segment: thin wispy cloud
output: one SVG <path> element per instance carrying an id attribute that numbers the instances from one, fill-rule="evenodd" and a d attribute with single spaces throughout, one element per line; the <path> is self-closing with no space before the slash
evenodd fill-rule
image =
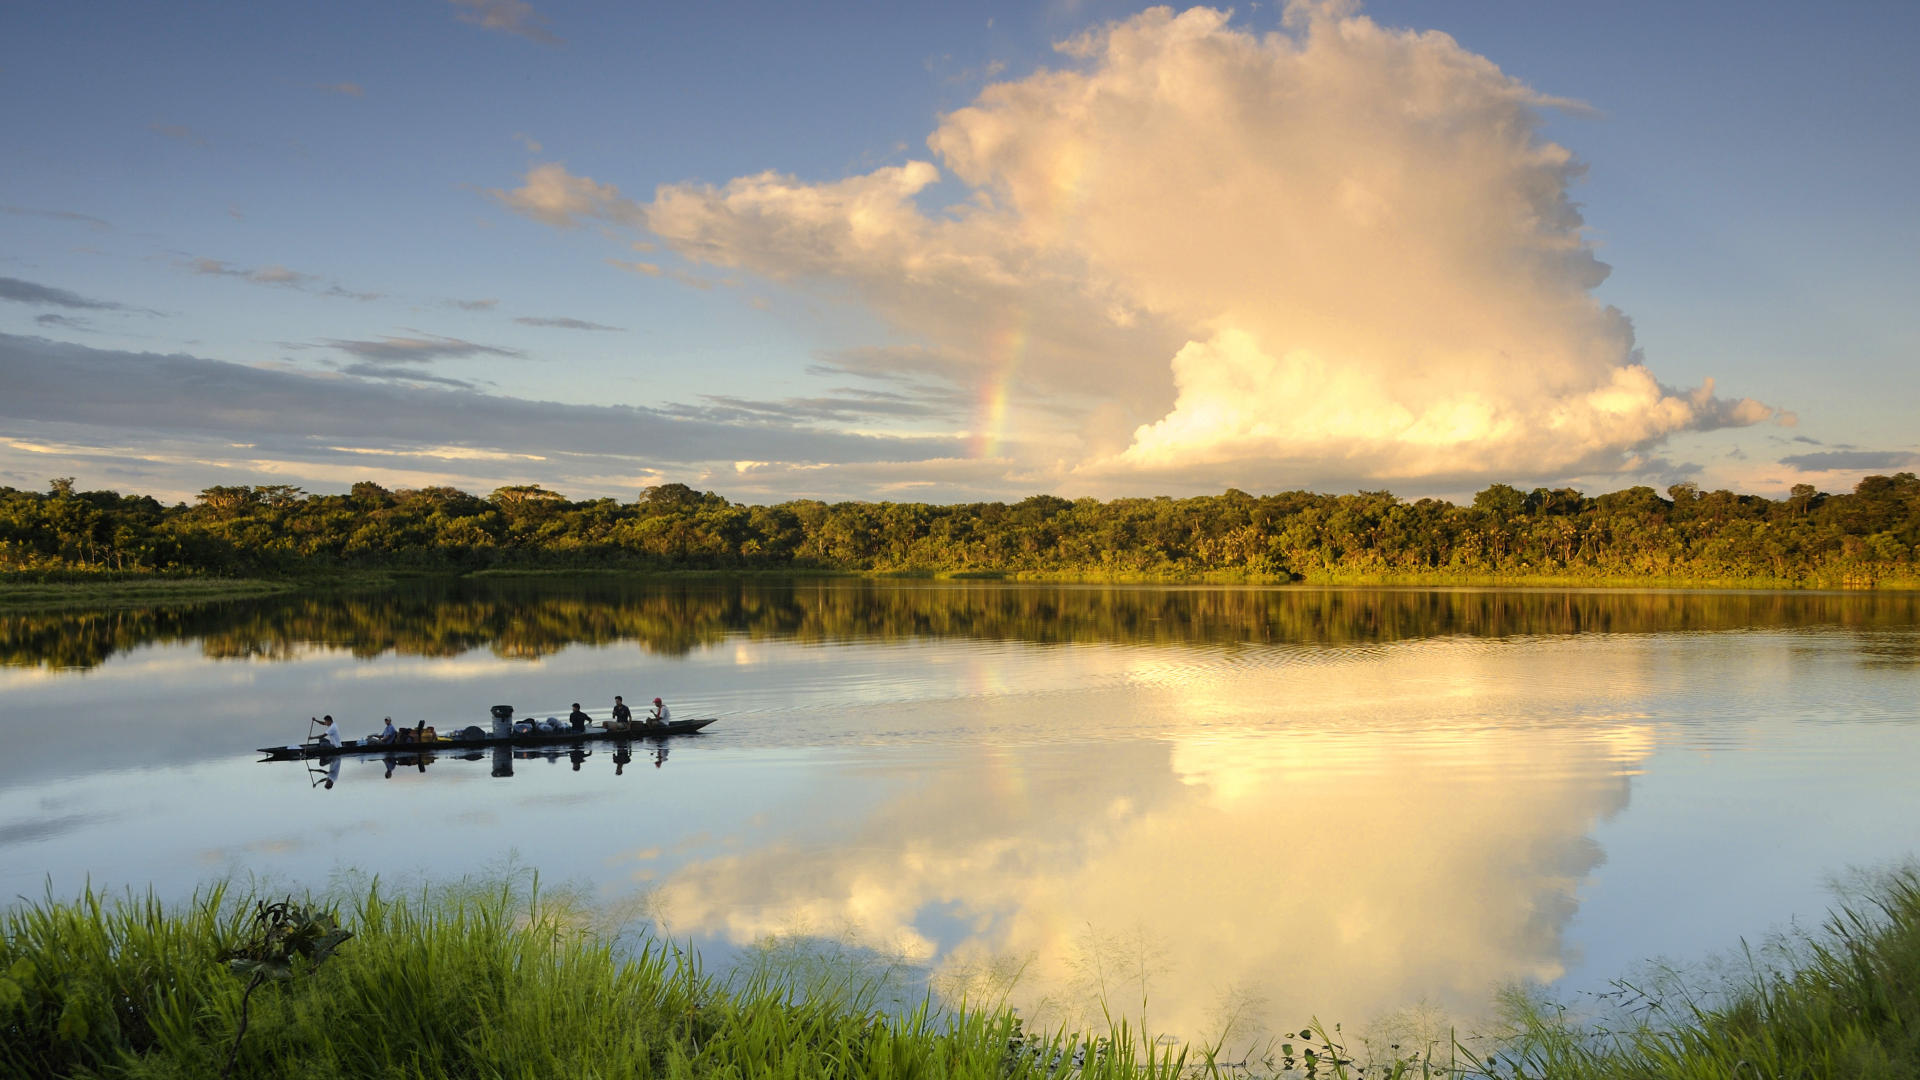
<path id="1" fill-rule="evenodd" d="M 188 143 L 198 147 L 205 147 L 209 145 L 208 141 L 203 135 L 184 125 L 156 123 L 148 124 L 148 130 L 167 138 Z"/>
<path id="2" fill-rule="evenodd" d="M 1909 451 L 1846 451 L 1836 450 L 1788 456 L 1780 459 L 1780 464 L 1807 471 L 1850 471 L 1899 470 L 1920 468 L 1920 453 Z"/>
<path id="3" fill-rule="evenodd" d="M 472 300 L 450 299 L 445 302 L 449 306 L 468 311 L 487 311 L 495 309 L 499 302 L 497 298 L 473 299 Z"/>
<path id="4" fill-rule="evenodd" d="M 398 365 L 369 362 L 360 362 L 341 366 L 338 370 L 343 374 L 362 378 L 439 385 L 467 389 L 476 389 L 476 384 L 470 381 L 428 373 L 418 369 Z"/>
<path id="5" fill-rule="evenodd" d="M 409 332 L 420 336 L 403 337 L 389 336 L 375 340 L 328 339 L 315 343 L 322 347 L 334 349 L 365 360 L 407 364 L 428 363 L 445 359 L 482 357 L 523 358 L 527 355 L 521 350 L 472 342 L 457 338 L 423 334 L 418 331 Z"/>
<path id="6" fill-rule="evenodd" d="M 921 398 L 892 393 L 840 388 L 830 395 L 762 400 L 729 395 L 703 395 L 704 405 L 676 404 L 662 409 L 674 415 L 731 422 L 842 423 L 866 424 L 877 420 L 926 419 L 951 420 L 964 411 L 964 402 Z"/>
<path id="7" fill-rule="evenodd" d="M 528 326 L 589 331 L 624 332 L 624 328 L 600 324 L 579 319 L 563 317 L 523 317 L 514 318 L 515 323 Z"/>
<path id="8" fill-rule="evenodd" d="M 809 374 L 826 375 L 843 375 L 910 386 L 920 393 L 928 393 L 938 389 L 951 394 L 958 393 L 945 378 L 961 358 L 947 350 L 923 345 L 895 346 L 874 346 L 834 350 L 821 353 L 806 369 Z"/>
<path id="9" fill-rule="evenodd" d="M 722 286 L 733 286 L 739 283 L 735 280 L 707 278 L 678 268 L 667 268 L 655 263 L 627 260 L 609 257 L 604 260 L 609 265 L 626 272 L 648 277 L 664 278 L 701 291 L 710 291 Z"/>
<path id="10" fill-rule="evenodd" d="M 322 91 L 330 93 L 358 98 L 363 97 L 365 92 L 361 85 L 353 82 L 342 82 L 333 84 L 321 84 L 316 88 Z"/>
<path id="11" fill-rule="evenodd" d="M 123 445 L 129 431 L 156 432 L 187 440 L 255 444 L 262 459 L 269 453 L 364 466 L 365 456 L 328 452 L 327 446 L 415 453 L 425 447 L 454 447 L 581 460 L 609 473 L 693 462 L 729 463 L 745 459 L 772 464 L 911 462 L 954 458 L 962 447 L 951 438 L 885 438 L 775 423 L 724 423 L 639 407 L 572 405 L 482 393 L 409 368 L 382 371 L 382 348 L 361 349 L 356 355 L 373 366 L 357 378 L 311 375 L 177 354 L 134 353 L 0 334 L 0 418 L 17 424 L 61 425 L 66 437 Z M 422 349 L 402 346 L 403 364 L 419 359 Z M 112 396 L 91 392 L 102 385 L 119 388 Z M 531 479 L 559 478 L 558 466 Z"/>
<path id="12" fill-rule="evenodd" d="M 110 231 L 113 227 L 109 222 L 95 216 L 70 211 L 50 210 L 43 210 L 8 205 L 0 207 L 0 213 L 5 213 L 10 215 L 38 217 L 84 224 L 97 231 Z"/>
<path id="13" fill-rule="evenodd" d="M 252 283 L 365 302 L 383 298 L 383 294 L 348 289 L 314 274 L 298 271 L 276 264 L 252 268 L 237 266 L 226 261 L 205 257 L 197 257 L 176 263 L 194 274 L 235 278 Z"/>
<path id="14" fill-rule="evenodd" d="M 49 306 L 80 310 L 120 311 L 131 310 L 122 304 L 86 297 L 68 290 L 9 277 L 0 277 L 0 299 L 36 306 Z"/>
<path id="15" fill-rule="evenodd" d="M 35 321 L 37 325 L 54 328 L 90 332 L 95 328 L 86 320 L 55 313 L 47 313 L 36 316 Z"/>
<path id="16" fill-rule="evenodd" d="M 316 275 L 295 271 L 276 264 L 257 268 L 246 268 L 235 266 L 225 261 L 204 257 L 198 257 L 180 264 L 194 273 L 201 275 L 235 277 L 258 284 L 295 288 L 303 288 L 320 281 Z"/>
<path id="17" fill-rule="evenodd" d="M 450 0 L 457 10 L 456 17 L 461 21 L 489 30 L 514 35 L 546 45 L 561 45 L 564 41 L 546 28 L 547 18 L 523 0 Z"/>

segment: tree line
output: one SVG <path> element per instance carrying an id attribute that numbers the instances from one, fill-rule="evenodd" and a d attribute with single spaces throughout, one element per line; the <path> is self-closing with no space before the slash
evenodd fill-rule
<path id="1" fill-rule="evenodd" d="M 1233 489 L 1216 496 L 1069 500 L 1041 494 L 1017 502 L 955 504 L 799 500 L 751 506 L 677 483 L 648 487 L 635 498 L 576 501 L 533 484 L 501 487 L 484 498 L 450 487 L 392 490 L 364 481 L 344 494 L 313 494 L 288 485 L 210 486 L 191 503 L 163 504 L 150 496 L 75 490 L 71 479 L 54 479 L 44 493 L 0 487 L 0 571 L 17 580 L 110 572 L 243 576 L 319 575 L 354 570 L 459 572 L 528 569 L 696 570 L 802 570 L 1192 580 L 1577 580 L 1861 587 L 1920 584 L 1920 477 L 1907 472 L 1863 478 L 1850 493 L 1828 494 L 1801 484 L 1782 501 L 1677 483 L 1663 494 L 1643 485 L 1593 497 L 1576 490 L 1491 485 L 1465 505 L 1435 499 L 1403 500 L 1383 490 L 1338 496 L 1298 491 L 1259 496 Z"/>

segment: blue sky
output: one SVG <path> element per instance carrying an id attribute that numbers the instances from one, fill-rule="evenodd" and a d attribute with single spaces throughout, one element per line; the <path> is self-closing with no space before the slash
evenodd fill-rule
<path id="1" fill-rule="evenodd" d="M 582 498 L 679 480 L 750 502 L 797 497 L 955 499 L 1381 487 L 1457 497 L 1493 481 L 1614 487 L 1685 480 L 1775 495 L 1797 481 L 1842 491 L 1861 475 L 1920 465 L 1916 212 L 1906 192 L 1920 155 L 1912 118 L 1920 12 L 1907 5 L 1386 3 L 1158 14 L 1116 4 L 752 6 L 427 1 L 289 6 L 16 4 L 0 15 L 0 100 L 9 161 L 0 176 L 0 484 L 40 489 L 48 477 L 182 498 L 212 483 L 492 487 L 534 481 Z"/>

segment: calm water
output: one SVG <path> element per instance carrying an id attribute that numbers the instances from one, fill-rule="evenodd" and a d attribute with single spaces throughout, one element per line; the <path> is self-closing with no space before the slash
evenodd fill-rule
<path id="1" fill-rule="evenodd" d="M 1278 1029 L 1315 1016 L 1356 1026 L 1390 1015 L 1477 1017 L 1496 986 L 1531 980 L 1572 996 L 1660 957 L 1689 962 L 1824 914 L 1833 876 L 1899 859 L 1920 845 L 1920 599 L 1916 596 L 1088 587 L 811 581 L 467 586 L 378 595 L 217 604 L 176 611 L 0 616 L 0 893 L 71 895 L 89 880 L 180 895 L 223 873 L 320 886 L 349 870 L 409 881 L 532 866 L 719 958 L 768 941 L 907 959 L 945 991 L 979 990 L 1024 963 L 1010 998 L 1031 1015 L 1069 1019 L 1098 995 L 1146 1006 L 1153 1029 L 1205 1035 L 1231 1007 Z M 581 760 L 523 758 L 502 778 L 489 760 L 346 760 L 332 788 L 302 763 L 258 763 L 250 748 L 300 739 L 310 714 L 333 712 L 356 735 L 380 721 L 481 724 L 491 703 L 557 716 L 577 699 L 602 716 L 616 693 L 722 719 L 709 733 L 619 762 L 603 746 Z"/>

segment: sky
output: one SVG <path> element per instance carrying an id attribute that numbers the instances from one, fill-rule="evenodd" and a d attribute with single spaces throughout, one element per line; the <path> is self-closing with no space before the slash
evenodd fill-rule
<path id="1" fill-rule="evenodd" d="M 1682 482 L 1776 496 L 1798 482 L 1844 492 L 1863 475 L 1920 468 L 1920 215 L 1909 189 L 1919 166 L 1920 6 L 1889 3 L 1542 4 L 1531 0 L 1334 0 L 1182 10 L 1090 1 L 1031 4 L 639 5 L 548 0 L 409 0 L 320 6 L 19 2 L 0 14 L 0 485 L 43 491 L 49 479 L 182 500 L 213 484 L 288 484 L 327 493 L 366 479 L 394 488 L 538 483 L 576 498 L 627 497 L 672 481 L 757 504 L 804 498 L 923 501 L 1365 489 L 1460 500 L 1491 483 L 1607 490 Z"/>

